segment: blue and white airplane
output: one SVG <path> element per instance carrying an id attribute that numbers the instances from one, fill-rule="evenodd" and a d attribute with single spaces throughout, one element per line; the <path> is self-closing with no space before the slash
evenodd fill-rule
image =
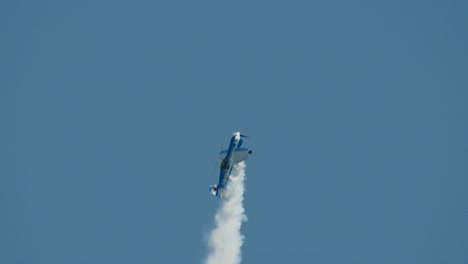
<path id="1" fill-rule="evenodd" d="M 252 154 L 252 150 L 245 148 L 240 148 L 243 142 L 243 138 L 248 138 L 248 136 L 243 135 L 239 132 L 235 132 L 232 137 L 230 143 L 228 150 L 221 151 L 219 154 L 219 158 L 221 161 L 220 170 L 220 174 L 219 183 L 216 185 L 211 185 L 208 190 L 214 195 L 220 198 L 224 197 L 223 196 L 223 192 L 226 187 L 228 183 L 229 177 L 234 166 L 236 164 L 246 160 L 249 154 Z"/>

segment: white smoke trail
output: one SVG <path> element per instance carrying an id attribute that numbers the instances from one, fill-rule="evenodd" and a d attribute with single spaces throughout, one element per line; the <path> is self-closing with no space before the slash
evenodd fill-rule
<path id="1" fill-rule="evenodd" d="M 230 177 L 230 181 L 226 189 L 219 208 L 215 216 L 215 228 L 210 232 L 208 240 L 208 245 L 210 252 L 206 260 L 206 264 L 239 264 L 241 261 L 241 247 L 245 238 L 240 231 L 242 222 L 246 222 L 247 218 L 244 212 L 243 202 L 245 169 L 245 163 L 242 162 L 235 165 Z"/>

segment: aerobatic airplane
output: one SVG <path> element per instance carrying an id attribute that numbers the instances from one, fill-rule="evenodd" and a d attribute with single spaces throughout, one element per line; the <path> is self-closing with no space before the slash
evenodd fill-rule
<path id="1" fill-rule="evenodd" d="M 243 161 L 246 160 L 249 154 L 252 154 L 252 150 L 245 148 L 240 148 L 243 142 L 243 138 L 248 138 L 248 136 L 243 135 L 239 132 L 235 132 L 232 137 L 230 143 L 228 150 L 221 151 L 219 154 L 219 158 L 221 161 L 220 170 L 220 174 L 219 183 L 216 185 L 211 185 L 208 190 L 214 195 L 220 198 L 224 197 L 223 196 L 223 192 L 226 187 L 228 183 L 229 177 L 234 165 Z"/>

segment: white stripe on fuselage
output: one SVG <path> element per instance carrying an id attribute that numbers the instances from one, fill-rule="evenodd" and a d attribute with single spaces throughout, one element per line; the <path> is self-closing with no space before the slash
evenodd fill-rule
<path id="1" fill-rule="evenodd" d="M 223 180 L 224 185 L 226 185 L 227 181 L 233 165 L 232 163 L 234 158 L 235 151 L 237 148 L 240 138 L 240 132 L 235 132 L 237 133 L 234 133 L 235 138 L 234 139 L 234 145 L 231 151 L 232 151 L 231 155 L 230 156 L 230 160 L 228 160 L 228 166 L 224 175 Z"/>

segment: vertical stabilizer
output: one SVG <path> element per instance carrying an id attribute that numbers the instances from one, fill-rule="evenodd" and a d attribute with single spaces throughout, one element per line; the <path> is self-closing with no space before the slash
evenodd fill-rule
<path id="1" fill-rule="evenodd" d="M 210 185 L 209 189 L 210 193 L 214 195 L 215 197 L 217 194 L 217 185 Z"/>

